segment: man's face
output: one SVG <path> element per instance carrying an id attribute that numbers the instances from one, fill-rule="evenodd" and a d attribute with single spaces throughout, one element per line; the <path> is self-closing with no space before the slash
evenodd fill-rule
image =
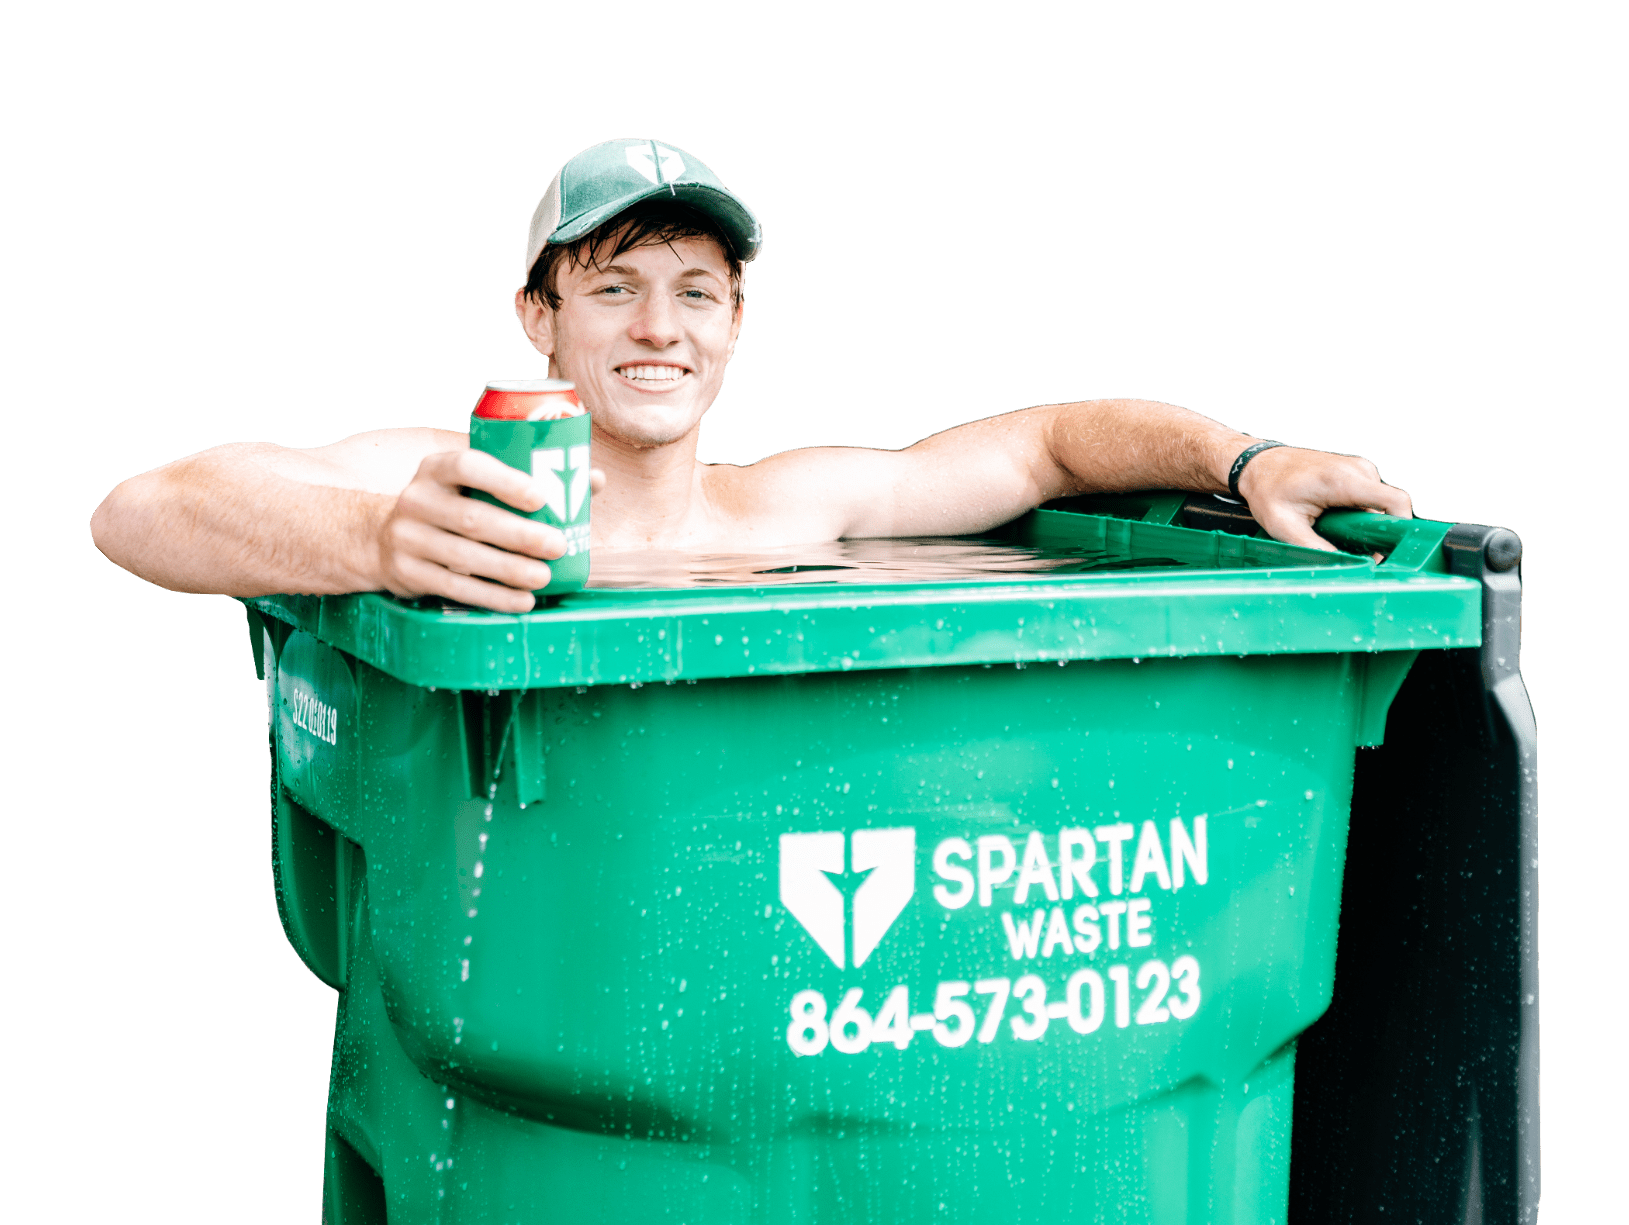
<path id="1" fill-rule="evenodd" d="M 517 307 L 532 343 L 551 356 L 550 375 L 573 381 L 598 430 L 643 449 L 675 442 L 693 431 L 719 391 L 740 325 L 741 311 L 732 305 L 728 266 L 715 240 L 687 238 L 625 252 L 601 268 L 563 265 L 557 283 L 563 301 L 557 313 L 517 297 Z"/>

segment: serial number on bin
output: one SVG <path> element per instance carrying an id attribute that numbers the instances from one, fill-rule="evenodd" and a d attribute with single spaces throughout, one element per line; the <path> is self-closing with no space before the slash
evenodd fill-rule
<path id="1" fill-rule="evenodd" d="M 942 1047 L 957 1048 L 975 1039 L 987 1045 L 1001 1036 L 1003 1019 L 1012 1039 L 1035 1042 L 1043 1037 L 1053 1021 L 1062 1021 L 1076 1034 L 1089 1035 L 1103 1026 L 1111 1001 L 1116 1028 L 1187 1020 L 1196 1014 L 1201 1004 L 1200 967 L 1195 957 L 1185 954 L 1169 964 L 1153 958 L 1133 969 L 1128 965 L 1074 971 L 1063 985 L 1062 997 L 1049 1000 L 1047 983 L 1039 975 L 937 983 L 932 1013 L 912 1013 L 907 985 L 893 987 L 874 1016 L 863 1007 L 864 991 L 858 988 L 847 990 L 833 1012 L 820 990 L 801 990 L 792 997 L 785 1040 L 798 1056 L 817 1056 L 830 1047 L 843 1054 L 858 1054 L 873 1045 L 889 1044 L 904 1051 L 918 1033 L 928 1033 Z M 975 1014 L 976 997 L 988 997 L 981 1020 Z M 1143 995 L 1133 1012 L 1133 987 Z M 1017 1004 L 1017 1014 L 1008 1016 L 1009 1004 Z"/>

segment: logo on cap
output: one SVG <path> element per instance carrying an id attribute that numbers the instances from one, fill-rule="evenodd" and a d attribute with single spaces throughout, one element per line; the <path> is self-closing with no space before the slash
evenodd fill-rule
<path id="1" fill-rule="evenodd" d="M 780 842 L 780 898 L 784 905 L 840 970 L 844 968 L 851 948 L 853 966 L 860 966 L 874 951 L 915 892 L 915 828 L 858 829 L 847 838 L 839 832 L 781 834 Z M 849 870 L 844 870 L 845 840 L 848 844 Z"/>
<path id="2" fill-rule="evenodd" d="M 685 171 L 685 164 L 679 153 L 653 142 L 641 142 L 625 147 L 625 156 L 628 164 L 652 183 L 676 181 Z M 660 159 L 660 176 L 652 152 Z"/>

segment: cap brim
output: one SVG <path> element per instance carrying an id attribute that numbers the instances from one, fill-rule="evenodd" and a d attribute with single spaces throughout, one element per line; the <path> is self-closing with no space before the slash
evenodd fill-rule
<path id="1" fill-rule="evenodd" d="M 733 241 L 742 262 L 753 260 L 762 244 L 757 221 L 747 209 L 730 194 L 709 185 L 696 183 L 655 184 L 649 189 L 587 212 L 560 225 L 547 240 L 548 244 L 557 245 L 573 242 L 643 200 L 669 193 L 688 202 L 712 217 Z"/>

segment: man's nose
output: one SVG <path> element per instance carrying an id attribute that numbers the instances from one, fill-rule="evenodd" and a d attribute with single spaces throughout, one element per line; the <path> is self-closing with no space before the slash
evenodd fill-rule
<path id="1" fill-rule="evenodd" d="M 630 332 L 632 338 L 657 348 L 664 348 L 679 341 L 683 336 L 675 304 L 667 294 L 654 294 L 647 297 L 634 319 Z"/>

